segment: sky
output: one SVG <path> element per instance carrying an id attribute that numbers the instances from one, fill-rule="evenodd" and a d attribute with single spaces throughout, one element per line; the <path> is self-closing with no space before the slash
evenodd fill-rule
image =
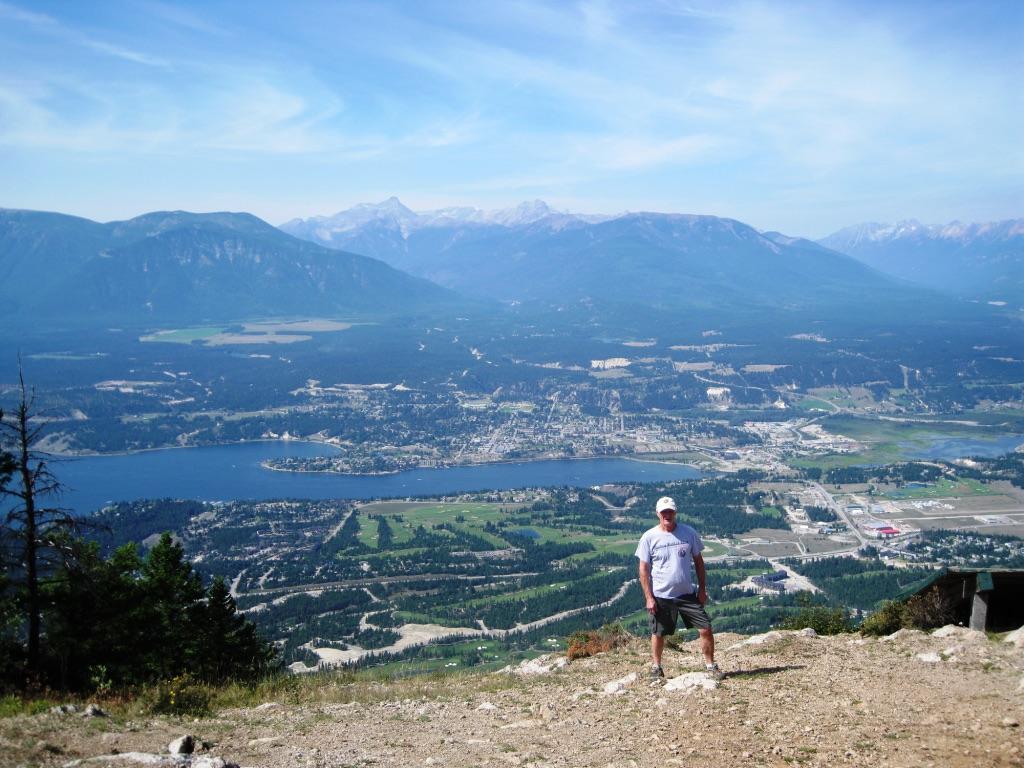
<path id="1" fill-rule="evenodd" d="M 794 235 L 821 237 L 850 224 L 915 218 L 927 224 L 1024 218 L 1024 2 L 871 2 L 599 1 L 509 1 L 243 2 L 143 0 L 0 0 L 0 207 L 57 211 L 107 221 L 165 209 L 249 211 L 275 224 L 397 196 L 415 211 L 463 204 L 491 210 L 538 198 L 561 210 L 611 214 L 629 210 L 711 214 Z"/>

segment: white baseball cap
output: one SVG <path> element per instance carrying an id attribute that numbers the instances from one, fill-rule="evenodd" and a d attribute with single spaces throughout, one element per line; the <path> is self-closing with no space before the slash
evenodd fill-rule
<path id="1" fill-rule="evenodd" d="M 656 505 L 656 512 L 659 514 L 666 510 L 676 511 L 676 504 L 672 498 L 667 496 L 659 499 Z"/>

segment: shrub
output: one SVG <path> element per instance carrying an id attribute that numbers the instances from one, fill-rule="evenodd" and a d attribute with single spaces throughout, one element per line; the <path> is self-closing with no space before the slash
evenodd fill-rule
<path id="1" fill-rule="evenodd" d="M 780 629 L 797 630 L 810 627 L 819 635 L 830 635 L 851 632 L 853 628 L 849 615 L 844 608 L 805 604 L 797 613 L 787 616 L 780 625 Z"/>
<path id="2" fill-rule="evenodd" d="M 904 604 L 897 601 L 885 601 L 875 612 L 865 618 L 860 627 L 860 632 L 865 635 L 882 636 L 891 634 L 904 626 Z"/>
<path id="3" fill-rule="evenodd" d="M 919 629 L 931 629 L 940 627 L 952 622 L 955 616 L 955 608 L 953 600 L 941 592 L 938 586 L 934 586 L 926 592 L 915 595 L 908 600 L 904 607 L 903 613 L 904 619 L 903 625 Z"/>
<path id="4" fill-rule="evenodd" d="M 161 682 L 143 692 L 139 699 L 147 713 L 183 716 L 201 716 L 209 713 L 212 694 L 207 686 L 195 680 L 191 675 L 183 674 L 170 680 Z"/>
<path id="5" fill-rule="evenodd" d="M 606 652 L 626 644 L 631 636 L 620 623 L 613 623 L 604 626 L 597 630 L 586 630 L 574 633 L 568 639 L 567 656 L 569 660 L 573 660 L 595 655 L 599 653 Z"/>

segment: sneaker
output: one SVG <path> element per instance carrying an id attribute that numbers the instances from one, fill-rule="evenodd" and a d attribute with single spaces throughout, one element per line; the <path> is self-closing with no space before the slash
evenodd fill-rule
<path id="1" fill-rule="evenodd" d="M 656 680 L 663 679 L 665 676 L 662 667 L 659 665 L 651 665 L 650 672 L 650 676 L 652 680 Z"/>
<path id="2" fill-rule="evenodd" d="M 707 666 L 706 673 L 709 678 L 716 681 L 721 681 L 725 676 L 724 672 L 720 668 L 717 663 Z"/>

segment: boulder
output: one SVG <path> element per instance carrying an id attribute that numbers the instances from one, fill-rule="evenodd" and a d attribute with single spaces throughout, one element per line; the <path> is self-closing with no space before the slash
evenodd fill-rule
<path id="1" fill-rule="evenodd" d="M 677 691 L 685 693 L 691 693 L 697 690 L 714 690 L 720 687 L 720 682 L 714 679 L 703 672 L 693 672 L 677 676 L 667 681 L 663 689 L 666 691 Z"/>
<path id="2" fill-rule="evenodd" d="M 733 650 L 750 645 L 760 645 L 778 642 L 784 638 L 784 634 L 779 631 L 771 631 L 766 633 L 752 636 L 744 640 L 729 647 L 728 650 Z"/>
<path id="3" fill-rule="evenodd" d="M 625 693 L 626 688 L 637 681 L 638 675 L 634 672 L 622 678 L 608 682 L 603 686 L 603 693 L 606 695 L 621 695 Z"/>
<path id="4" fill-rule="evenodd" d="M 978 642 L 987 641 L 987 637 L 984 632 L 954 625 L 946 625 L 932 633 L 932 637 L 947 638 L 954 638 L 962 642 Z"/>
<path id="5" fill-rule="evenodd" d="M 72 704 L 62 704 L 50 708 L 49 712 L 52 714 L 62 715 L 73 714 L 77 712 L 78 710 L 76 706 Z"/>
<path id="6" fill-rule="evenodd" d="M 1006 635 L 1002 640 L 1005 642 L 1014 644 L 1016 648 L 1024 648 L 1024 625 Z"/>
<path id="7" fill-rule="evenodd" d="M 177 738 L 169 743 L 167 749 L 170 754 L 175 755 L 182 755 L 193 754 L 195 747 L 195 739 L 190 735 L 186 734 Z"/>
<path id="8" fill-rule="evenodd" d="M 805 627 L 797 632 L 797 635 L 805 637 L 817 637 L 818 635 L 814 629 L 810 627 Z"/>
<path id="9" fill-rule="evenodd" d="M 926 633 L 920 630 L 904 628 L 882 638 L 882 641 L 892 642 L 907 639 L 926 637 Z"/>
<path id="10" fill-rule="evenodd" d="M 916 658 L 921 661 L 927 663 L 939 663 L 943 660 L 939 653 L 933 652 L 929 652 L 923 653 L 916 654 Z"/>
<path id="11" fill-rule="evenodd" d="M 568 660 L 563 656 L 555 656 L 551 654 L 546 654 L 533 659 L 525 660 L 515 667 L 510 666 L 503 668 L 502 672 L 523 676 L 531 676 L 549 674 L 567 666 Z"/>
<path id="12" fill-rule="evenodd" d="M 110 716 L 97 705 L 93 703 L 89 703 L 86 707 L 83 713 L 83 717 L 95 717 L 104 718 Z"/>

